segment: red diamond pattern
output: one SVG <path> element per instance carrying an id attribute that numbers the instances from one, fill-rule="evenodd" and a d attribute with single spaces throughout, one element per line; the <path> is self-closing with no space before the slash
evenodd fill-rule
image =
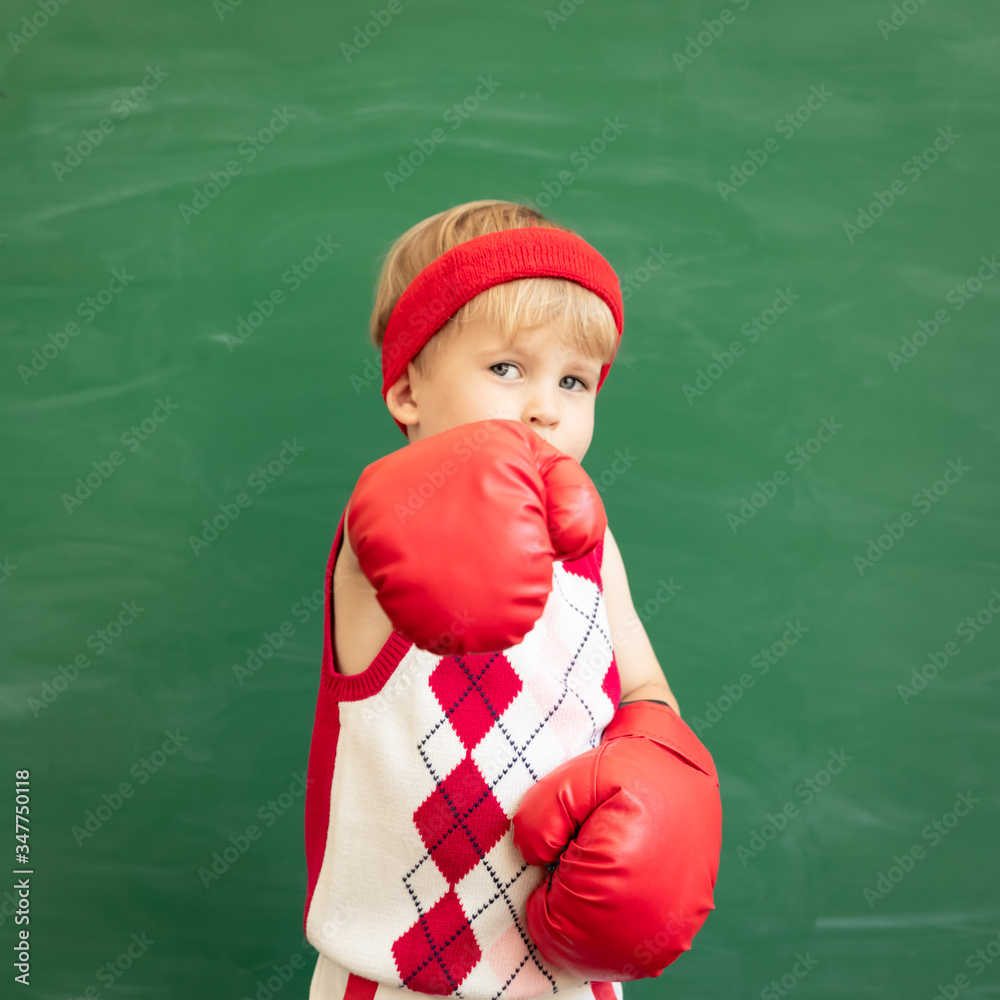
<path id="1" fill-rule="evenodd" d="M 493 848 L 510 826 L 510 820 L 499 805 L 472 759 L 467 755 L 415 812 L 414 821 L 423 841 L 436 865 L 451 885 L 456 884 Z"/>
<path id="2" fill-rule="evenodd" d="M 468 920 L 453 889 L 449 890 L 439 901 L 393 944 L 393 954 L 407 988 L 419 992 L 439 995 L 453 993 L 482 956 L 481 952 Z"/>
<path id="3" fill-rule="evenodd" d="M 430 678 L 430 685 L 449 722 L 467 750 L 473 750 L 522 689 L 521 681 L 503 653 L 444 657 L 438 664 Z"/>
<path id="4" fill-rule="evenodd" d="M 603 679 L 601 687 L 610 701 L 612 705 L 618 706 L 621 695 L 621 682 L 615 658 L 612 653 L 612 659 L 608 670 Z"/>
<path id="5" fill-rule="evenodd" d="M 477 939 L 453 887 L 479 863 L 509 830 L 510 822 L 470 755 L 522 689 L 522 682 L 503 653 L 442 657 L 429 678 L 430 686 L 447 719 L 466 751 L 463 759 L 437 786 L 414 813 L 413 820 L 431 858 L 450 886 L 446 894 L 393 944 L 393 955 L 404 984 L 411 990 L 437 995 L 453 993 L 482 956 Z"/>

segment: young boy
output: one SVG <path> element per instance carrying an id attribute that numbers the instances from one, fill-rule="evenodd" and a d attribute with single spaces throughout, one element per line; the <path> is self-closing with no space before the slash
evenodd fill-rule
<path id="1" fill-rule="evenodd" d="M 327 569 L 324 654 L 306 791 L 307 936 L 319 952 L 309 1000 L 360 1000 L 449 995 L 475 1000 L 529 999 L 559 992 L 572 1000 L 622 1000 L 621 982 L 658 974 L 689 945 L 711 908 L 722 835 L 717 778 L 711 757 L 684 722 L 630 598 L 626 574 L 597 492 L 580 465 L 592 438 L 596 395 L 614 359 L 622 329 L 621 293 L 614 270 L 588 243 L 529 207 L 502 201 L 476 201 L 431 216 L 396 239 L 382 267 L 371 324 L 373 342 L 382 349 L 383 397 L 408 444 L 366 467 L 339 521 Z"/>

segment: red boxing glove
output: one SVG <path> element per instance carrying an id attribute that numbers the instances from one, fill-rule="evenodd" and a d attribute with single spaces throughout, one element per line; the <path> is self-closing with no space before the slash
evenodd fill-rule
<path id="1" fill-rule="evenodd" d="M 603 539 L 608 522 L 599 493 L 578 462 L 546 442 L 526 424 L 513 420 L 488 420 L 459 426 L 408 445 L 365 467 L 350 500 L 347 521 L 350 543 L 392 626 L 421 648 L 442 655 L 494 652 L 521 642 L 541 615 L 552 586 L 552 561 L 581 558 Z"/>
<path id="2" fill-rule="evenodd" d="M 623 704 L 606 728 L 600 746 L 568 760 L 544 776 L 527 791 L 513 819 L 513 840 L 529 865 L 547 865 L 549 872 L 527 902 L 527 930 L 546 961 L 591 981 L 624 981 L 657 976 L 686 949 L 712 909 L 721 848 L 721 807 L 717 774 L 710 753 L 671 707 L 650 700 Z"/>

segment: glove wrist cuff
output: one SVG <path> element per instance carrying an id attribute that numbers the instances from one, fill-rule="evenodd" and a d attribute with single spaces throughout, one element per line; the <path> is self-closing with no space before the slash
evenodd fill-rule
<path id="1" fill-rule="evenodd" d="M 651 735 L 663 730 L 670 720 L 679 718 L 667 703 L 651 699 L 641 699 L 620 704 L 611 721 L 605 729 L 602 742 L 622 736 L 635 735 Z"/>
<path id="2" fill-rule="evenodd" d="M 711 755 L 694 733 L 669 705 L 652 699 L 629 702 L 621 705 L 604 731 L 601 744 L 617 739 L 632 737 L 643 737 L 649 739 L 681 757 L 718 782 L 718 777 Z"/>

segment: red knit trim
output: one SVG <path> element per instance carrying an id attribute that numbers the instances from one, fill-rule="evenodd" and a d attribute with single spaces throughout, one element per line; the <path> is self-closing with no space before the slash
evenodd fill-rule
<path id="1" fill-rule="evenodd" d="M 346 505 L 338 524 L 329 560 L 327 573 L 322 686 L 339 701 L 351 701 L 366 698 L 378 693 L 384 686 L 403 657 L 413 644 L 394 629 L 366 669 L 358 674 L 346 675 L 337 671 L 334 638 L 334 610 L 332 588 L 334 567 L 344 539 Z"/>
<path id="2" fill-rule="evenodd" d="M 343 1000 L 372 1000 L 377 989 L 378 983 L 350 972 L 347 982 L 344 994 Z"/>
<path id="3" fill-rule="evenodd" d="M 338 706 L 321 685 L 318 696 L 310 748 L 304 807 L 304 829 L 307 875 L 306 897 L 303 918 L 303 928 L 306 935 L 309 910 L 322 865 L 329 825 L 332 776 L 336 761 L 340 724 Z"/>
<path id="4" fill-rule="evenodd" d="M 595 1000 L 617 1000 L 617 998 L 612 983 L 608 982 L 600 982 L 594 981 L 590 983 Z"/>

